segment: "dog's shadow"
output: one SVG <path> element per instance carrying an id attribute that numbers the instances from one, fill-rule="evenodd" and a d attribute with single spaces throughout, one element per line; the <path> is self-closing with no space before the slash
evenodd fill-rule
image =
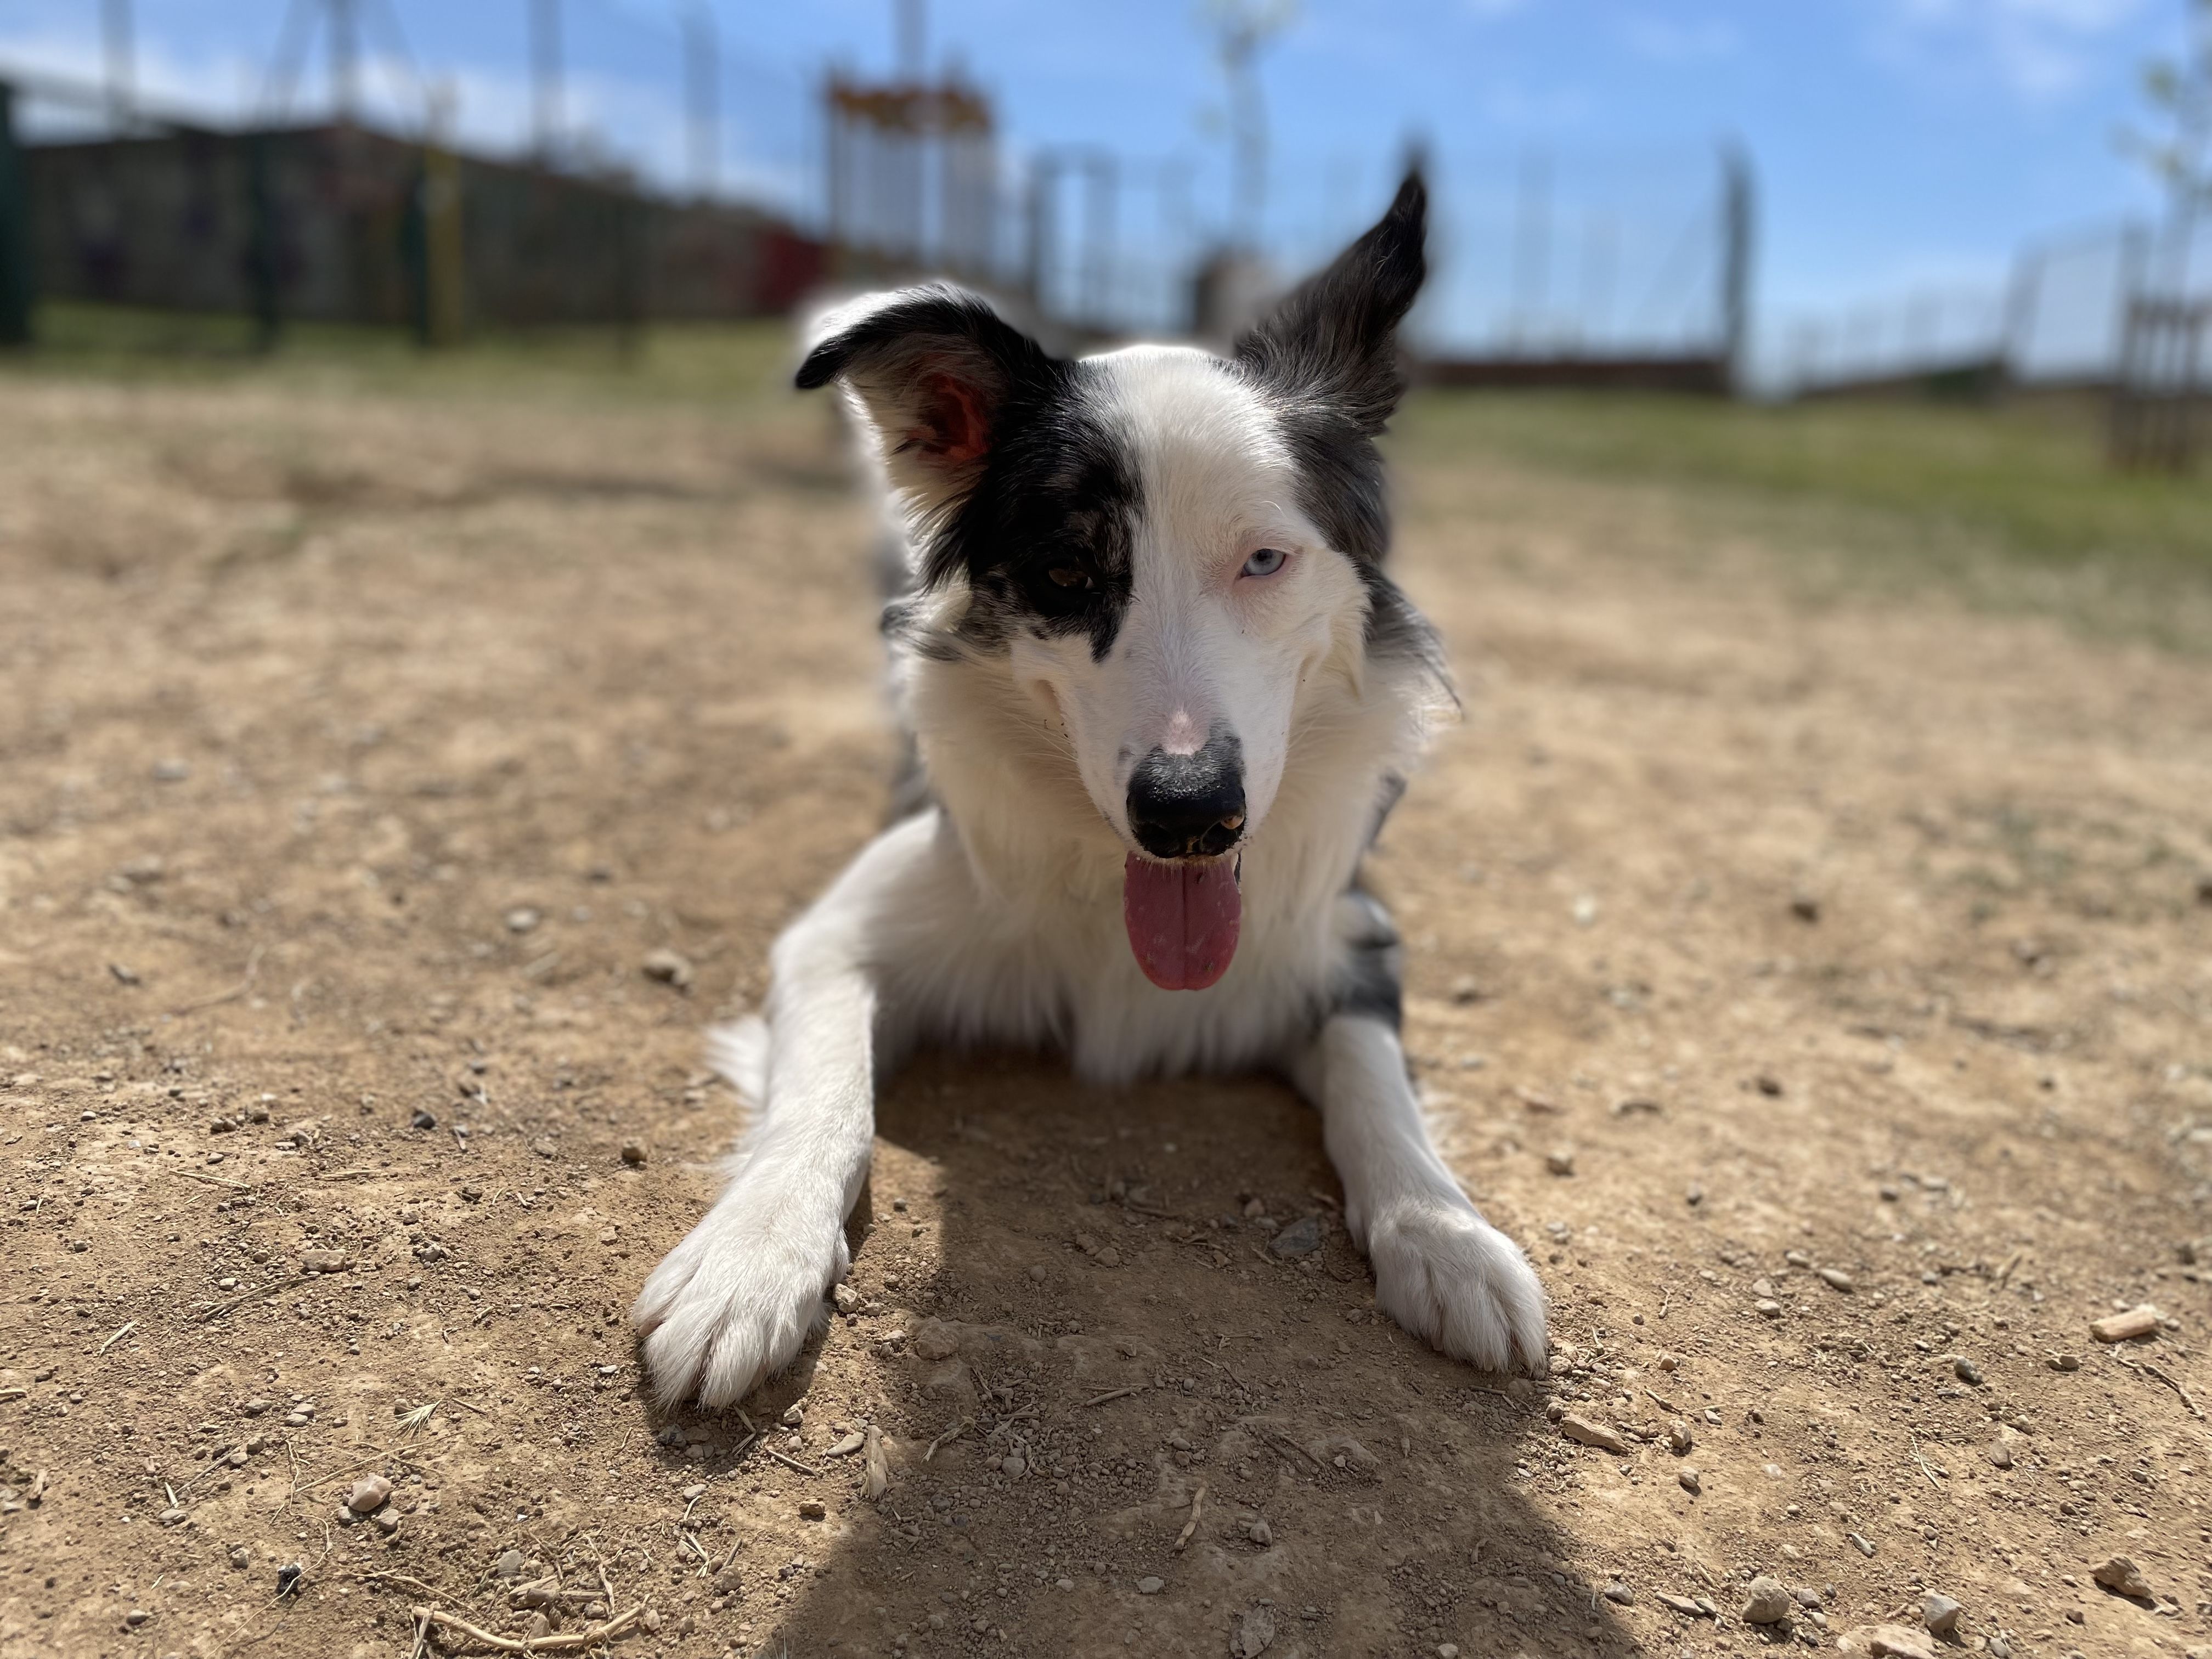
<path id="1" fill-rule="evenodd" d="M 1433 1353 L 1375 1310 L 1370 1273 L 1345 1232 L 1316 1114 L 1267 1079 L 1192 1079 L 1114 1091 L 1082 1087 L 1052 1058 L 924 1055 L 882 1090 L 872 1177 L 851 1223 L 848 1307 L 743 1408 L 763 1435 L 726 1488 L 736 1572 L 691 1588 L 693 1626 L 772 1652 L 950 1652 L 1324 1655 L 1355 1651 L 1516 1650 L 1635 1653 L 1638 1644 L 1575 1564 L 1579 1551 L 1526 1500 L 1529 1443 L 1551 1440 L 1538 1388 L 1474 1372 Z M 885 1436 L 890 1486 L 874 1504 L 864 1495 L 865 1453 L 826 1454 L 872 1421 Z"/>

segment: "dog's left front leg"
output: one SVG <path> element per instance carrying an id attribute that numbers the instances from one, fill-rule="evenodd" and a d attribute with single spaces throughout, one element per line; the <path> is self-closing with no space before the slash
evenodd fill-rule
<path id="1" fill-rule="evenodd" d="M 842 1224 L 865 1181 L 872 1146 L 876 988 L 866 952 L 876 923 L 931 850 L 927 814 L 889 831 L 865 850 L 820 902 L 780 938 L 773 951 L 765 1091 L 728 1188 L 706 1216 L 650 1275 L 633 1309 L 655 1396 L 667 1407 L 695 1397 L 709 1407 L 730 1405 L 794 1358 L 820 1313 L 823 1294 L 850 1264 Z"/>
<path id="2" fill-rule="evenodd" d="M 1322 1110 L 1326 1147 L 1345 1187 L 1346 1228 L 1366 1251 L 1376 1275 L 1377 1303 L 1404 1327 L 1446 1352 L 1484 1368 L 1542 1375 L 1547 1368 L 1546 1306 L 1541 1288 L 1520 1248 L 1485 1218 L 1461 1188 L 1430 1139 L 1408 1078 L 1398 1035 L 1387 1021 L 1370 1013 L 1343 1012 L 1329 1017 L 1293 1070 L 1298 1085 Z"/>

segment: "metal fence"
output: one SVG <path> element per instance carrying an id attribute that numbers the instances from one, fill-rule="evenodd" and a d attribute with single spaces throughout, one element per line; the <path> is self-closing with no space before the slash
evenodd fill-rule
<path id="1" fill-rule="evenodd" d="M 476 155 L 347 123 L 228 131 L 138 108 L 119 112 L 95 91 L 50 80 L 13 85 L 8 131 L 30 137 L 0 147 L 14 161 L 24 282 L 40 296 L 255 316 L 268 336 L 286 319 L 412 325 L 428 339 L 449 337 L 463 328 L 779 313 L 822 280 L 822 246 L 757 210 L 647 195 L 620 179 L 594 179 Z"/>
<path id="2" fill-rule="evenodd" d="M 2146 317 L 2166 315 L 2158 307 L 2200 303 L 2212 292 L 2212 228 L 2195 226 L 2182 233 L 2187 247 L 2175 247 L 2170 234 L 2138 222 L 2118 221 L 2034 240 L 2020 249 L 2004 281 L 1928 288 L 1876 298 L 1829 315 L 1789 319 L 1779 328 L 1780 356 L 1773 374 L 1781 390 L 1803 396 L 1927 387 L 1966 389 L 2112 388 L 2130 373 L 2129 320 L 2136 307 L 2151 304 Z M 2187 367 L 2187 355 L 2148 346 L 2142 362 L 2160 364 L 2160 378 L 2200 386 L 2212 362 Z"/>
<path id="3" fill-rule="evenodd" d="M 1708 382 L 1741 350 L 1749 325 L 1750 185 L 1747 166 L 1730 151 L 1687 149 L 1632 156 L 1548 152 L 1431 155 L 1425 163 L 1432 194 L 1431 283 L 1407 331 L 1425 356 L 1464 365 L 1556 368 L 1566 374 L 1609 363 L 1696 363 Z M 1200 276 L 1231 252 L 1279 288 L 1321 265 L 1375 219 L 1403 176 L 1402 154 L 1278 155 L 1272 167 L 1264 246 L 1241 248 L 1224 228 L 1228 215 L 1208 199 L 1221 184 L 1217 173 L 1187 154 L 1137 157 L 1090 145 L 1042 147 L 1000 161 L 993 186 L 981 195 L 991 228 L 973 237 L 965 274 L 1024 296 L 1040 314 L 1091 336 L 1177 334 L 1191 331 Z"/>

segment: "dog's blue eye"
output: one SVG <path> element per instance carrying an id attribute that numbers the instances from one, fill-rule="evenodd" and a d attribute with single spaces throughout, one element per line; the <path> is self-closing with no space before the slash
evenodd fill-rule
<path id="1" fill-rule="evenodd" d="M 1245 562 L 1241 574 L 1247 576 L 1263 577 L 1273 574 L 1283 566 L 1288 556 L 1283 550 L 1272 548 L 1264 548 L 1254 553 Z"/>

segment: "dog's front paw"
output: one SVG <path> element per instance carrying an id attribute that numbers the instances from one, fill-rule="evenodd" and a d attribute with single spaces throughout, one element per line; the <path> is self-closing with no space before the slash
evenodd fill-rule
<path id="1" fill-rule="evenodd" d="M 1462 1195 L 1420 1193 L 1400 1195 L 1376 1206 L 1369 1219 L 1366 1244 L 1377 1285 L 1377 1303 L 1401 1325 L 1443 1352 L 1482 1369 L 1543 1376 L 1548 1368 L 1546 1303 L 1541 1285 L 1518 1246 L 1487 1222 Z"/>
<path id="2" fill-rule="evenodd" d="M 791 1363 L 823 1311 L 823 1297 L 849 1266 L 849 1255 L 834 1197 L 813 1198 L 781 1190 L 779 1183 L 756 1170 L 741 1175 L 699 1224 L 665 1258 L 648 1279 L 632 1310 L 654 1397 L 665 1409 L 695 1398 L 709 1408 L 740 1401 L 760 1381 Z"/>

